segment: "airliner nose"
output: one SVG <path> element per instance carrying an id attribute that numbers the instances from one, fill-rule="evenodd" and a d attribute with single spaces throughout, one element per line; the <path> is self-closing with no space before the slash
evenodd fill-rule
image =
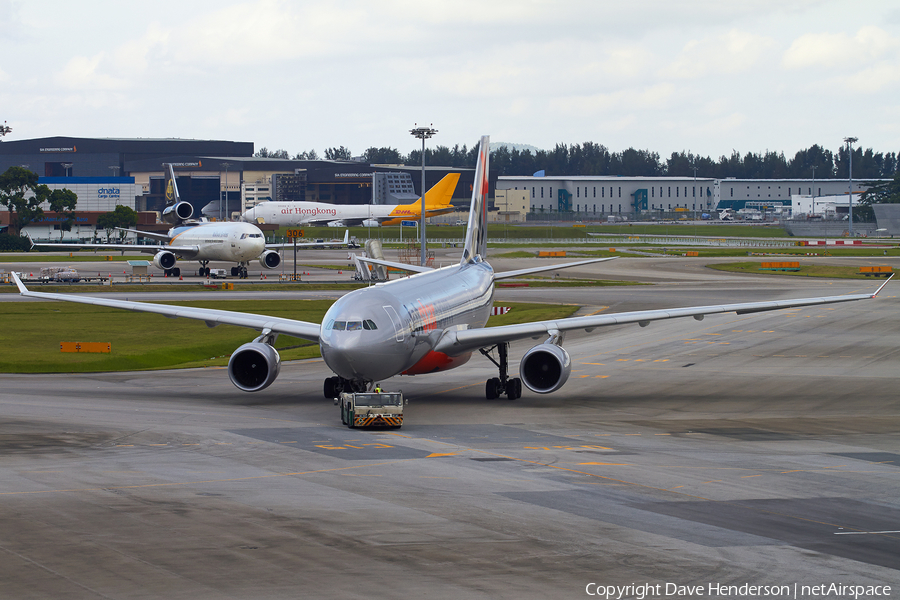
<path id="1" fill-rule="evenodd" d="M 402 351 L 398 351 L 397 344 L 391 335 L 390 341 L 386 341 L 373 330 L 352 331 L 326 330 L 320 338 L 320 350 L 324 361 L 336 374 L 346 379 L 376 380 L 391 377 L 402 370 L 406 356 Z"/>
<path id="2" fill-rule="evenodd" d="M 347 379 L 354 379 L 362 375 L 360 367 L 365 364 L 367 355 L 371 357 L 371 352 L 359 347 L 358 340 L 346 335 L 335 335 L 333 331 L 331 335 L 320 337 L 320 350 L 324 361 L 336 374 Z"/>

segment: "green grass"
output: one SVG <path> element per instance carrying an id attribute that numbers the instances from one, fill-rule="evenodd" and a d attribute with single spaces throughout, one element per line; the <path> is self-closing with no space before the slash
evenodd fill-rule
<path id="1" fill-rule="evenodd" d="M 0 373 L 68 373 L 130 371 L 227 365 L 231 353 L 239 346 L 255 338 L 259 334 L 255 330 L 225 325 L 209 329 L 203 322 L 189 319 L 169 319 L 159 315 L 65 302 L 5 302 L 0 305 L 0 314 L 6 326 L 0 329 Z M 270 315 L 319 323 L 332 300 L 223 300 L 168 303 Z M 578 310 L 577 306 L 546 305 L 522 303 L 502 303 L 515 309 L 506 315 L 491 317 L 489 325 L 521 323 L 534 320 L 563 318 Z M 318 344 L 281 334 L 275 345 L 284 361 L 319 357 Z M 110 342 L 112 353 L 60 353 L 60 342 Z"/>

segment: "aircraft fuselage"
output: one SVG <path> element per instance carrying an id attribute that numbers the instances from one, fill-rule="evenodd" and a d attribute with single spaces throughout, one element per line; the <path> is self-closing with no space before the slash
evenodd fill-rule
<path id="1" fill-rule="evenodd" d="M 454 329 L 481 328 L 487 322 L 493 302 L 493 270 L 486 261 L 452 266 L 351 292 L 339 299 L 325 314 L 319 341 L 323 359 L 332 371 L 344 379 L 359 382 L 379 381 L 402 373 L 411 375 L 450 369 L 463 364 L 469 359 L 470 353 L 452 357 L 432 351 L 444 331 Z"/>
<path id="2" fill-rule="evenodd" d="M 228 222 L 226 223 L 202 223 L 194 225 L 185 225 L 172 228 L 168 234 L 172 237 L 169 246 L 198 247 L 198 253 L 190 259 L 207 261 L 248 262 L 259 257 L 265 249 L 265 239 L 258 227 L 249 223 Z"/>

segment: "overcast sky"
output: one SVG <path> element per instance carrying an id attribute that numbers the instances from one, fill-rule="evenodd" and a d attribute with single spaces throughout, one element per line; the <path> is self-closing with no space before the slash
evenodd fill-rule
<path id="1" fill-rule="evenodd" d="M 52 136 L 217 139 L 254 142 L 256 147 L 296 152 L 345 145 L 357 156 L 369 147 L 391 146 L 405 154 L 421 144 L 408 133 L 415 124 L 431 124 L 440 132 L 428 144 L 474 144 L 483 133 L 494 141 L 529 144 L 548 150 L 558 143 L 597 142 L 616 152 L 631 146 L 667 155 L 682 149 L 714 158 L 733 152 L 784 151 L 788 156 L 815 143 L 836 151 L 845 136 L 859 137 L 858 145 L 884 152 L 900 152 L 900 4 L 895 0 L 457 0 L 310 1 L 226 0 L 127 2 L 0 0 L 0 118 L 14 129 L 6 141 Z"/>

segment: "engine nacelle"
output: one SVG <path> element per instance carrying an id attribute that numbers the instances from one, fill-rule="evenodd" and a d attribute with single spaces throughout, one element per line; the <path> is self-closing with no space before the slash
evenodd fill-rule
<path id="1" fill-rule="evenodd" d="M 162 212 L 161 217 L 163 221 L 173 224 L 177 224 L 190 219 L 193 215 L 193 208 L 190 203 L 182 201 L 166 207 Z"/>
<path id="2" fill-rule="evenodd" d="M 262 267 L 269 269 L 277 268 L 281 262 L 281 257 L 277 251 L 271 250 L 266 250 L 259 256 L 259 262 Z"/>
<path id="3" fill-rule="evenodd" d="M 153 265 L 160 269 L 169 270 L 175 266 L 177 258 L 175 254 L 169 251 L 163 250 L 156 254 L 153 259 Z"/>
<path id="4" fill-rule="evenodd" d="M 239 347 L 231 356 L 228 365 L 228 374 L 233 384 L 243 391 L 252 392 L 263 390 L 271 384 L 279 374 L 281 362 L 279 354 L 271 345 L 259 342 L 250 342 Z"/>
<path id="5" fill-rule="evenodd" d="M 555 391 L 562 387 L 566 382 L 571 372 L 571 361 L 567 352 L 560 346 L 550 343 L 544 343 L 531 348 L 523 357 L 520 363 L 520 376 L 522 381 L 530 391 L 543 394 Z"/>

